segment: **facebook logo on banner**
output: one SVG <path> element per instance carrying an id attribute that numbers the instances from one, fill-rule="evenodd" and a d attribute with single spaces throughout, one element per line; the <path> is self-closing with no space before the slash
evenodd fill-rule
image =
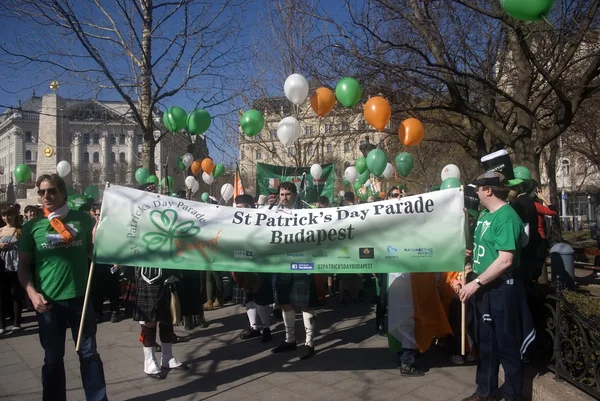
<path id="1" fill-rule="evenodd" d="M 314 270 L 314 263 L 291 263 L 290 267 L 292 271 Z"/>

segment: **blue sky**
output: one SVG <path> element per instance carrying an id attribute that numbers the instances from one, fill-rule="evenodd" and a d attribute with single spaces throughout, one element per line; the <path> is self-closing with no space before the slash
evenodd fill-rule
<path id="1" fill-rule="evenodd" d="M 0 111 L 7 106 L 17 107 L 20 101 L 26 101 L 34 93 L 39 96 L 49 92 L 48 84 L 55 78 L 62 83 L 58 92 L 62 97 L 83 99 L 96 97 L 103 100 L 122 100 L 115 90 L 101 89 L 94 85 L 75 81 L 71 77 L 59 76 L 54 72 L 35 65 L 21 66 L 17 71 L 0 62 Z M 227 129 L 231 129 L 238 117 L 236 109 L 249 108 L 248 100 L 241 97 L 225 100 L 227 94 L 216 94 L 216 101 L 223 104 L 214 105 L 215 99 L 210 99 L 205 103 L 193 94 L 180 94 L 164 100 L 160 104 L 162 109 L 176 104 L 190 112 L 198 102 L 200 107 L 205 107 L 214 116 L 212 125 L 207 134 L 210 154 L 218 162 L 234 162 L 237 155 L 236 148 L 223 142 L 222 132 Z M 242 49 L 251 47 L 260 34 L 265 22 L 263 14 L 265 5 L 268 0 L 256 0 L 249 3 L 243 18 L 240 36 L 235 44 Z M 36 28 L 23 19 L 14 19 L 0 18 L 0 41 L 19 43 L 18 37 L 24 35 L 31 37 L 39 37 L 41 44 L 46 40 L 47 33 Z M 339 22 L 347 19 L 343 3 L 339 0 L 319 0 L 319 8 L 335 18 Z M 233 85 L 240 85 L 238 71 L 239 65 L 230 68 L 222 67 L 223 74 L 231 77 L 224 82 L 229 82 Z M 280 87 L 279 93 L 274 89 L 272 95 L 283 95 L 283 82 L 278 83 L 271 82 L 270 88 Z M 193 83 L 201 88 L 203 84 L 212 86 L 213 82 L 198 80 Z M 112 64 L 127 67 L 125 60 L 116 58 Z M 82 67 L 82 61 L 76 60 L 78 67 Z M 254 71 L 245 71 L 250 77 Z M 94 64 L 89 64 L 85 67 L 94 67 Z M 165 31 L 168 36 L 169 31 L 168 26 Z M 266 69 L 270 66 L 259 66 Z M 93 78 L 93 73 L 87 76 Z"/>

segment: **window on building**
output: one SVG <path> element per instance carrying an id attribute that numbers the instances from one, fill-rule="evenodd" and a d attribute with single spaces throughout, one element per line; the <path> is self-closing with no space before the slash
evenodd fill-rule
<path id="1" fill-rule="evenodd" d="M 350 152 L 350 144 L 349 142 L 345 142 L 344 145 L 344 152 L 346 153 Z"/>
<path id="2" fill-rule="evenodd" d="M 25 135 L 25 142 L 29 143 L 33 142 L 32 136 L 32 132 L 26 132 Z"/>
<path id="3" fill-rule="evenodd" d="M 277 130 L 275 129 L 273 129 L 270 131 L 271 139 L 274 140 L 278 139 L 277 134 Z"/>
<path id="4" fill-rule="evenodd" d="M 240 153 L 240 158 L 243 159 L 245 158 L 245 152 L 242 150 Z"/>
<path id="5" fill-rule="evenodd" d="M 126 156 L 124 152 L 120 152 L 119 155 L 119 161 L 120 163 L 124 163 L 126 160 Z"/>
<path id="6" fill-rule="evenodd" d="M 341 128 L 342 133 L 348 133 L 350 131 L 350 127 L 348 123 L 347 122 L 343 122 L 341 125 L 340 130 Z"/>
<path id="7" fill-rule="evenodd" d="M 137 143 L 138 145 L 142 145 L 143 141 L 143 135 L 137 135 Z"/>
<path id="8" fill-rule="evenodd" d="M 94 152 L 93 155 L 93 163 L 99 163 L 99 154 L 98 152 Z"/>
<path id="9" fill-rule="evenodd" d="M 32 159 L 32 152 L 29 150 L 27 150 L 25 154 L 25 160 L 27 161 L 31 161 Z"/>
<path id="10" fill-rule="evenodd" d="M 111 152 L 110 157 L 110 163 L 114 164 L 115 162 L 116 164 L 116 157 L 115 152 Z"/>
<path id="11" fill-rule="evenodd" d="M 305 135 L 308 136 L 312 136 L 313 132 L 313 127 L 311 126 L 306 126 L 305 129 Z"/>
<path id="12" fill-rule="evenodd" d="M 325 132 L 326 134 L 334 132 L 333 131 L 333 124 L 325 124 Z"/>
<path id="13" fill-rule="evenodd" d="M 569 160 L 563 159 L 562 162 L 563 174 L 568 176 L 569 174 L 570 176 L 570 164 Z"/>
<path id="14" fill-rule="evenodd" d="M 310 143 L 307 147 L 307 154 L 308 156 L 312 156 L 313 154 L 313 145 L 311 144 Z"/>
<path id="15" fill-rule="evenodd" d="M 361 130 L 365 130 L 368 129 L 367 122 L 365 120 L 361 120 L 360 123 L 360 128 Z"/>
<path id="16" fill-rule="evenodd" d="M 261 160 L 262 158 L 262 156 L 261 151 L 256 151 L 256 160 Z"/>
<path id="17" fill-rule="evenodd" d="M 296 154 L 296 150 L 295 147 L 292 147 L 288 148 L 288 155 L 290 156 L 294 156 Z"/>
<path id="18" fill-rule="evenodd" d="M 116 143 L 116 137 L 115 135 L 111 135 L 110 138 L 110 143 L 111 145 L 115 145 Z"/>
<path id="19" fill-rule="evenodd" d="M 85 163 L 89 163 L 89 152 L 84 152 L 83 156 L 83 160 Z"/>
<path id="20" fill-rule="evenodd" d="M 326 150 L 327 148 L 327 153 L 332 153 L 333 149 L 332 151 L 332 146 L 331 144 L 327 144 Z"/>
<path id="21" fill-rule="evenodd" d="M 84 144 L 89 145 L 90 143 L 90 138 L 89 134 L 84 134 L 83 136 L 83 140 Z"/>
<path id="22" fill-rule="evenodd" d="M 125 143 L 125 135 L 120 135 L 119 138 L 119 143 L 120 145 L 124 145 Z"/>
<path id="23" fill-rule="evenodd" d="M 99 144 L 100 135 L 97 132 L 95 135 L 94 133 L 93 139 L 93 143 L 95 144 Z"/>

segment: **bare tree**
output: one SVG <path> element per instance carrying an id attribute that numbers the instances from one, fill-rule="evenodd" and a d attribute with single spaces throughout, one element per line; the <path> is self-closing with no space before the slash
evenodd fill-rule
<path id="1" fill-rule="evenodd" d="M 110 2 L 95 0 L 68 1 L 64 0 L 6 0 L 1 9 L 4 18 L 13 18 L 28 28 L 18 30 L 13 38 L 4 37 L 0 45 L 0 62 L 15 69 L 15 79 L 20 77 L 19 70 L 33 65 L 41 74 L 59 76 L 66 81 L 116 92 L 129 106 L 132 117 L 144 130 L 144 140 L 142 152 L 143 166 L 154 172 L 154 148 L 166 133 L 165 129 L 156 139 L 152 132 L 161 128 L 156 120 L 158 106 L 183 91 L 204 107 L 221 104 L 230 100 L 234 93 L 231 88 L 240 87 L 234 83 L 240 58 L 238 40 L 243 27 L 241 20 L 244 14 L 245 0 L 217 0 L 209 2 L 190 0 L 117 0 Z"/>
<path id="2" fill-rule="evenodd" d="M 352 24 L 342 24 L 319 9 L 308 11 L 311 15 L 337 28 L 337 35 L 328 35 L 321 38 L 319 49 L 324 59 L 331 60 L 330 69 L 335 72 L 337 66 L 352 65 L 362 80 L 389 98 L 397 117 L 412 114 L 426 121 L 431 118 L 438 120 L 443 116 L 448 128 L 444 141 L 456 143 L 472 157 L 478 159 L 486 153 L 501 148 L 511 149 L 516 163 L 527 167 L 538 177 L 542 149 L 570 127 L 585 101 L 597 91 L 600 85 L 600 53 L 597 34 L 600 0 L 578 0 L 558 2 L 545 22 L 523 23 L 513 19 L 502 10 L 500 2 L 484 0 L 451 0 L 429 1 L 407 0 L 368 0 L 360 3 L 345 1 Z"/>

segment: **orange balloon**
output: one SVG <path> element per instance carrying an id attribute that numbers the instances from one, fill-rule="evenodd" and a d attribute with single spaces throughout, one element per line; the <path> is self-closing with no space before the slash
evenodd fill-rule
<path id="1" fill-rule="evenodd" d="M 310 99 L 311 105 L 316 114 L 323 118 L 327 114 L 333 110 L 335 103 L 335 97 L 333 93 L 329 88 L 322 87 L 315 90 L 315 92 L 311 95 Z"/>
<path id="2" fill-rule="evenodd" d="M 415 146 L 420 143 L 424 136 L 424 128 L 422 124 L 418 119 L 414 118 L 408 118 L 402 122 L 398 132 L 399 137 L 403 144 L 407 146 Z"/>
<path id="3" fill-rule="evenodd" d="M 391 117 L 391 108 L 387 100 L 381 97 L 377 96 L 369 99 L 365 105 L 364 110 L 364 116 L 368 123 L 380 132 L 385 128 L 389 121 Z"/>
<path id="4" fill-rule="evenodd" d="M 204 158 L 206 159 L 202 160 L 201 165 L 202 170 L 208 174 L 212 174 L 212 173 L 214 169 L 214 164 L 213 160 L 209 158 Z"/>
<path id="5" fill-rule="evenodd" d="M 190 167 L 193 174 L 196 175 L 202 171 L 201 161 L 199 160 L 194 160 Z"/>

